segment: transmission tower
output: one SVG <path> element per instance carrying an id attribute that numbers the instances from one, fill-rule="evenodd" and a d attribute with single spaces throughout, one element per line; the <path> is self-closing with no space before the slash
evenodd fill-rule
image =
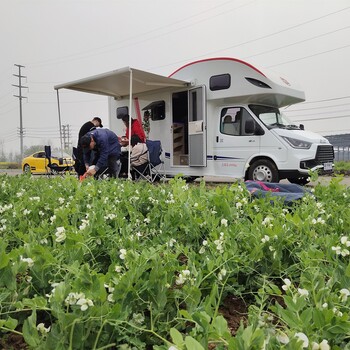
<path id="1" fill-rule="evenodd" d="M 69 124 L 65 124 L 67 125 L 62 125 L 62 131 L 63 145 L 64 149 L 69 149 L 70 147 L 71 142 L 70 141 L 70 128 Z"/>
<path id="2" fill-rule="evenodd" d="M 20 148 L 21 160 L 23 157 L 23 141 L 24 133 L 23 128 L 22 109 L 22 99 L 27 97 L 22 96 L 22 89 L 27 87 L 22 85 L 22 78 L 26 78 L 26 76 L 21 75 L 21 68 L 25 68 L 24 66 L 17 64 L 13 64 L 17 67 L 18 67 L 19 73 L 17 74 L 12 74 L 17 77 L 19 81 L 18 85 L 12 84 L 13 86 L 18 87 L 19 91 L 19 95 L 14 95 L 15 98 L 16 96 L 19 100 L 20 110 L 20 125 L 19 129 L 20 141 Z"/>

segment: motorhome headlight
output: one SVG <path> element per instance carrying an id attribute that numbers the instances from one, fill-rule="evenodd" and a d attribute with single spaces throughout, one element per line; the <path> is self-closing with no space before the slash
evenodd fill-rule
<path id="1" fill-rule="evenodd" d="M 312 143 L 302 140 L 289 137 L 283 136 L 283 137 L 291 146 L 291 147 L 299 149 L 308 149 L 311 147 Z"/>

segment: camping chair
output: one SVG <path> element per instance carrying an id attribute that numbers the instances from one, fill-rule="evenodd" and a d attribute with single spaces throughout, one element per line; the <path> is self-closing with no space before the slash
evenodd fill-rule
<path id="1" fill-rule="evenodd" d="M 146 166 L 143 171 L 139 171 L 136 167 L 132 167 L 132 170 L 138 175 L 138 179 L 142 179 L 146 180 L 151 183 L 167 179 L 166 178 L 164 167 L 164 163 L 161 159 L 162 149 L 160 140 L 151 141 L 153 140 L 146 140 L 147 149 L 148 157 L 148 161 Z"/>
<path id="2" fill-rule="evenodd" d="M 55 175 L 63 175 L 67 172 L 68 172 L 72 171 L 72 167 L 67 164 L 64 164 L 64 160 L 63 158 L 59 158 L 59 164 L 53 163 L 52 164 L 51 146 L 44 146 L 45 152 L 45 157 L 47 160 L 46 171 L 48 176 Z"/>

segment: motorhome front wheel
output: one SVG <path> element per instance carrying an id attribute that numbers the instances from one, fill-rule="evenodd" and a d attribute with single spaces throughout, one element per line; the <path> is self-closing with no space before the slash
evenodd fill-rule
<path id="1" fill-rule="evenodd" d="M 265 159 L 261 159 L 254 162 L 250 167 L 248 173 L 248 179 L 251 180 L 255 181 L 272 182 L 279 182 L 279 178 L 278 171 L 275 165 L 270 161 Z"/>

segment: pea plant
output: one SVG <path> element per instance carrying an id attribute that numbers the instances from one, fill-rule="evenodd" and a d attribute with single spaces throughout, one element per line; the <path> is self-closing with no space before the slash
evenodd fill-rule
<path id="1" fill-rule="evenodd" d="M 23 340 L 29 349 L 168 349 L 173 350 L 232 349 L 350 349 L 350 189 L 340 184 L 339 178 L 334 178 L 329 186 L 318 185 L 297 202 L 286 205 L 282 198 L 252 198 L 243 183 L 224 184 L 209 188 L 204 181 L 190 186 L 179 176 L 163 184 L 153 185 L 143 182 L 86 180 L 80 183 L 75 177 L 43 178 L 0 175 L 0 345 L 4 345 L 12 334 Z M 227 309 L 230 298 L 242 299 L 247 311 L 242 314 L 237 327 L 233 327 Z"/>

